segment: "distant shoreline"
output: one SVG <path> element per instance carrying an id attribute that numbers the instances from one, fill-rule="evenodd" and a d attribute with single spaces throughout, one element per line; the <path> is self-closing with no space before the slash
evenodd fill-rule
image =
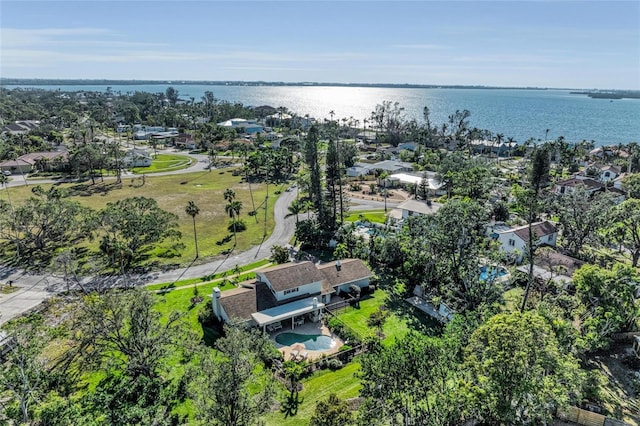
<path id="1" fill-rule="evenodd" d="M 300 87 L 344 87 L 399 88 L 440 89 L 491 89 L 532 90 L 546 90 L 550 88 L 530 87 L 512 87 L 473 85 L 440 85 L 418 84 L 376 83 L 342 83 L 320 82 L 278 82 L 256 81 L 211 81 L 189 80 L 119 80 L 97 79 L 34 79 L 12 78 L 0 78 L 0 85 L 23 85 L 36 86 L 57 85 L 61 86 L 66 85 L 72 86 L 85 85 L 173 85 L 177 86 L 186 85 L 236 86 L 254 86 L 281 87 L 285 86 Z"/>

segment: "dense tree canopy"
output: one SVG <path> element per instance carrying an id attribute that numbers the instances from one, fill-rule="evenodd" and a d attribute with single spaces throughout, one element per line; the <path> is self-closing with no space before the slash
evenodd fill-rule
<path id="1" fill-rule="evenodd" d="M 179 238 L 181 234 L 177 230 L 177 216 L 158 207 L 157 202 L 153 199 L 142 197 L 133 197 L 110 203 L 100 212 L 100 221 L 105 233 L 100 244 L 101 251 L 106 255 L 112 264 L 125 268 L 137 261 L 144 250 L 167 238 Z"/>
<path id="2" fill-rule="evenodd" d="M 547 422 L 552 418 L 557 407 L 564 406 L 572 399 L 576 398 L 580 389 L 580 373 L 578 361 L 570 354 L 564 353 L 560 350 L 557 339 L 548 323 L 540 316 L 534 312 L 519 313 L 519 312 L 495 315 L 472 334 L 466 350 L 464 369 L 469 372 L 471 391 L 477 399 L 476 414 L 487 425 L 516 425 Z"/>
<path id="3" fill-rule="evenodd" d="M 48 251 L 77 242 L 92 232 L 95 225 L 90 210 L 73 201 L 66 199 L 64 191 L 53 187 L 46 192 L 40 185 L 32 188 L 32 196 L 22 205 L 15 207 L 3 200 L 0 207 L 3 213 L 0 217 L 0 237 L 12 242 L 15 246 L 18 255 L 26 255 L 29 251 L 41 252 Z"/>

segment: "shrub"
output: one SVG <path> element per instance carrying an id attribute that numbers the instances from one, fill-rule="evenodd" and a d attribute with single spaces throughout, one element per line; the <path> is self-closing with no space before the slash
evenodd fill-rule
<path id="1" fill-rule="evenodd" d="M 328 321 L 327 325 L 330 330 L 337 333 L 340 330 L 344 327 L 342 322 L 335 317 L 331 317 Z"/>
<path id="2" fill-rule="evenodd" d="M 335 370 L 339 369 L 343 367 L 343 363 L 338 359 L 336 358 L 332 358 L 334 359 L 329 360 L 327 364 L 328 364 L 328 368 L 332 370 Z"/>
<path id="3" fill-rule="evenodd" d="M 201 305 L 198 311 L 198 322 L 203 326 L 212 327 L 217 325 L 218 321 L 213 312 L 211 305 L 208 303 Z"/>
<path id="4" fill-rule="evenodd" d="M 241 232 L 246 230 L 247 226 L 245 221 L 241 219 L 236 219 L 238 220 L 231 220 L 227 228 L 229 232 L 234 232 L 234 223 L 235 225 L 235 232 Z"/>

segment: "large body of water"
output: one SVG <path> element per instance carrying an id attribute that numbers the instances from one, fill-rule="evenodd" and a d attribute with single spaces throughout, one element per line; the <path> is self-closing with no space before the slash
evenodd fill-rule
<path id="1" fill-rule="evenodd" d="M 301 116 L 308 115 L 319 119 L 328 118 L 330 110 L 335 112 L 334 119 L 354 117 L 362 127 L 363 119 L 369 118 L 376 106 L 384 101 L 400 102 L 407 117 L 422 121 L 423 109 L 426 105 L 430 109 L 432 123 L 439 124 L 447 122 L 447 117 L 456 111 L 466 109 L 471 112 L 470 125 L 514 138 L 517 142 L 523 142 L 529 138 L 544 139 L 548 128 L 548 140 L 562 136 L 571 143 L 583 140 L 595 141 L 596 145 L 605 145 L 640 141 L 640 99 L 593 99 L 583 95 L 570 94 L 568 90 L 478 89 L 377 88 L 365 87 L 281 86 L 247 86 L 195 85 L 173 85 L 182 99 L 195 98 L 198 102 L 206 91 L 211 91 L 219 99 L 251 106 L 268 105 L 276 107 L 283 106 Z M 155 93 L 164 92 L 169 85 L 163 84 L 109 86 L 113 91 L 124 93 L 139 91 Z M 106 91 L 107 85 L 63 85 L 59 86 L 28 86 L 51 90 L 74 91 Z M 18 86 L 4 86 L 11 89 Z"/>

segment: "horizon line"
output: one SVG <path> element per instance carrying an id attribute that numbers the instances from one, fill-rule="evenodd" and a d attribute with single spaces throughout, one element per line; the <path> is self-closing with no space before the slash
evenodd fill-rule
<path id="1" fill-rule="evenodd" d="M 284 86 L 298 86 L 307 87 L 311 86 L 332 87 L 385 87 L 408 88 L 465 88 L 488 89 L 510 89 L 533 90 L 576 90 L 618 92 L 638 92 L 640 89 L 612 89 L 590 88 L 534 86 L 500 86 L 476 84 L 435 84 L 413 83 L 348 83 L 300 81 L 296 82 L 253 80 L 197 80 L 175 79 L 122 79 L 100 78 L 48 78 L 44 77 L 32 78 L 0 77 L 0 83 L 16 85 L 29 83 L 47 85 L 58 83 L 72 85 L 82 82 L 106 84 L 138 84 L 142 85 L 155 84 L 166 84 L 177 85 L 196 84 L 219 85 L 261 85 Z"/>

